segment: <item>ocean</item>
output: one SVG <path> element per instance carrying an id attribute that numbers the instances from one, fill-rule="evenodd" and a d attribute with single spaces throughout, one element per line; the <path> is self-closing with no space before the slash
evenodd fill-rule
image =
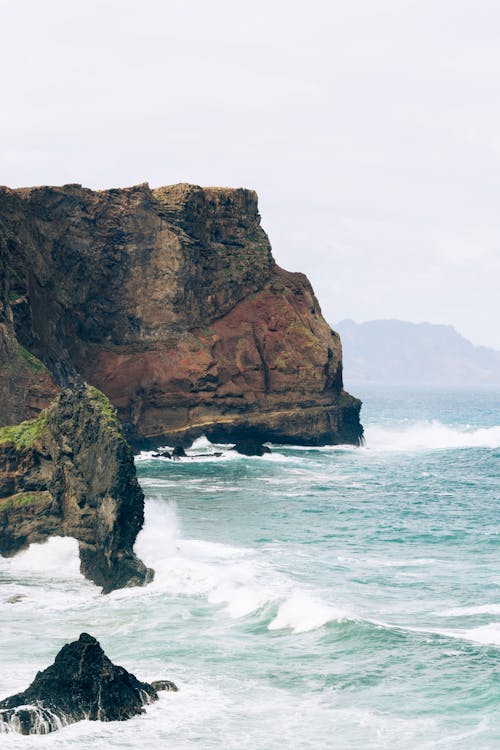
<path id="1" fill-rule="evenodd" d="M 179 685 L 179 693 L 166 693 L 140 717 L 123 723 L 80 722 L 48 736 L 1 735 L 1 748 L 106 748 L 232 750 L 280 750 L 284 748 L 497 750 L 500 745 L 500 389 L 434 389 L 353 384 L 349 390 L 363 399 L 362 419 L 366 432 L 366 446 L 310 448 L 273 446 L 272 455 L 250 459 L 226 450 L 221 458 L 204 457 L 173 462 L 144 453 L 137 457 L 138 475 L 146 496 L 146 522 L 135 547 L 140 557 L 157 572 L 154 582 L 143 588 L 124 589 L 105 596 L 80 576 L 76 541 L 57 538 L 0 562 L 0 698 L 26 688 L 38 671 L 50 665 L 61 646 L 87 631 L 97 638 L 110 658 L 144 680 L 171 679 Z M 202 438 L 194 448 L 208 455 L 214 448 Z"/>

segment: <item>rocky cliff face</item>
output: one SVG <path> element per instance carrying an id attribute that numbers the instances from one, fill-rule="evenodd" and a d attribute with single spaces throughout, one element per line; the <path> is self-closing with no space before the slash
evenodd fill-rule
<path id="1" fill-rule="evenodd" d="M 10 291 L 8 287 L 7 258 L 0 250 L 0 425 L 10 424 L 37 416 L 44 407 L 48 405 L 59 390 L 45 365 L 18 342 L 14 328 L 11 304 L 16 298 L 16 294 Z M 0 222 L 0 249 L 2 245 L 1 231 L 2 227 Z"/>
<path id="2" fill-rule="evenodd" d="M 133 553 L 133 545 L 143 522 L 143 495 L 137 482 L 130 448 L 125 441 L 113 409 L 105 397 L 94 388 L 82 386 L 72 390 L 63 390 L 52 405 L 34 420 L 0 429 L 0 555 L 9 556 L 35 542 L 40 542 L 54 535 L 75 537 L 79 542 L 82 573 L 107 591 L 129 585 L 139 585 L 152 578 L 152 574 Z"/>
<path id="3" fill-rule="evenodd" d="M 284 271 L 274 264 L 268 239 L 261 227 L 255 192 L 181 185 L 151 190 L 146 184 L 127 189 L 96 192 L 72 185 L 60 188 L 0 189 L 0 225 L 8 252 L 7 273 L 14 300 L 13 308 L 16 333 L 22 345 L 44 362 L 59 384 L 72 383 L 77 373 L 108 395 L 136 444 L 187 443 L 204 432 L 214 440 L 238 440 L 242 434 L 262 440 L 311 444 L 359 442 L 363 434 L 359 421 L 360 402 L 343 391 L 341 341 L 326 323 L 306 277 Z"/>

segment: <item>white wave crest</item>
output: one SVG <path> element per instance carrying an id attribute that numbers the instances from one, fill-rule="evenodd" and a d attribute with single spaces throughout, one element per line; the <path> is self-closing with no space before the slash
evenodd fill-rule
<path id="1" fill-rule="evenodd" d="M 408 451 L 435 450 L 482 447 L 489 448 L 500 448 L 500 426 L 487 427 L 474 429 L 465 427 L 461 428 L 448 426 L 436 420 L 419 422 L 403 427 L 395 427 L 391 428 L 378 425 L 367 425 L 365 432 L 365 448 L 369 450 L 386 451 Z"/>
<path id="2" fill-rule="evenodd" d="M 477 606 L 465 607 L 459 607 L 442 610 L 436 613 L 437 615 L 447 617 L 454 617 L 473 616 L 485 614 L 500 615 L 500 604 L 495 604 L 491 603 Z"/>
<path id="3" fill-rule="evenodd" d="M 290 628 L 295 633 L 302 633 L 322 627 L 329 622 L 355 619 L 345 611 L 331 606 L 304 594 L 295 594 L 281 604 L 275 617 L 268 626 L 269 631 Z"/>
<path id="4" fill-rule="evenodd" d="M 467 629 L 445 630 L 440 630 L 436 629 L 428 632 L 433 632 L 439 635 L 452 638 L 469 641 L 485 645 L 500 646 L 500 622 L 494 622 L 484 625 Z"/>

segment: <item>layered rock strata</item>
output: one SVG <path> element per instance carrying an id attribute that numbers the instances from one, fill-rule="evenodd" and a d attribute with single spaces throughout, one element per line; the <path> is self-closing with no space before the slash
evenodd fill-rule
<path id="1" fill-rule="evenodd" d="M 114 665 L 105 654 L 97 640 L 89 634 L 82 633 L 77 641 L 65 645 L 57 655 L 53 664 L 37 674 L 32 684 L 24 691 L 0 701 L 0 731 L 16 731 L 22 734 L 46 734 L 81 720 L 122 721 L 144 713 L 144 706 L 158 700 L 158 690 L 178 690 L 171 681 L 161 681 L 151 684 L 140 681 L 123 667 Z"/>
<path id="2" fill-rule="evenodd" d="M 0 429 L 0 555 L 10 556 L 36 542 L 41 542 L 52 536 L 71 536 L 78 540 L 82 573 L 103 588 L 104 593 L 124 586 L 144 584 L 154 574 L 134 555 L 133 546 L 137 535 L 143 524 L 143 495 L 137 481 L 131 450 L 124 438 L 114 410 L 105 396 L 93 387 L 81 386 L 71 390 L 63 389 L 52 405 L 33 420 Z"/>
<path id="3" fill-rule="evenodd" d="M 363 436 L 359 418 L 360 402 L 343 391 L 340 337 L 327 326 L 308 280 L 301 274 L 285 272 L 274 263 L 268 238 L 260 224 L 256 195 L 253 191 L 179 185 L 151 190 L 146 184 L 121 190 L 92 191 L 75 184 L 60 188 L 0 189 L 0 230 L 7 253 L 7 273 L 17 338 L 23 347 L 41 360 L 60 386 L 74 382 L 78 374 L 108 395 L 135 445 L 187 444 L 204 432 L 213 440 L 238 441 L 245 439 L 306 444 L 359 443 Z"/>

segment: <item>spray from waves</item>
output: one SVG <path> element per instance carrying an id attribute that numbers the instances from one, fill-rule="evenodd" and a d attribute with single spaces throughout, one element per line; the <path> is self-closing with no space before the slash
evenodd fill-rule
<path id="1" fill-rule="evenodd" d="M 80 561 L 77 541 L 73 538 L 51 537 L 46 542 L 31 544 L 29 548 L 10 558 L 0 558 L 0 604 L 13 605 L 22 612 L 28 612 L 34 607 L 39 611 L 62 611 L 83 607 L 100 596 L 100 589 L 80 573 Z M 0 616 L 8 617 L 5 608 Z"/>
<path id="2" fill-rule="evenodd" d="M 260 612 L 270 631 L 285 629 L 298 633 L 319 628 L 332 621 L 358 618 L 325 602 L 313 592 L 306 591 L 289 577 L 281 573 L 265 560 L 258 550 L 237 547 L 208 541 L 182 538 L 174 505 L 158 499 L 147 499 L 145 509 L 145 523 L 135 545 L 135 551 L 145 563 L 155 569 L 155 580 L 147 587 L 151 593 L 167 592 L 173 595 L 203 596 L 209 603 L 223 606 L 224 614 L 236 619 Z M 138 590 L 129 589 L 116 594 L 120 596 L 137 595 Z"/>
<path id="3" fill-rule="evenodd" d="M 428 422 L 420 422 L 404 427 L 398 427 L 390 428 L 377 425 L 368 425 L 365 430 L 365 448 L 369 450 L 386 451 L 412 451 L 441 450 L 463 448 L 500 448 L 500 426 L 473 429 L 448 426 L 436 420 Z"/>
<path id="4" fill-rule="evenodd" d="M 13 574 L 31 574 L 36 577 L 55 578 L 69 578 L 83 581 L 84 577 L 80 572 L 80 563 L 78 551 L 78 543 L 74 538 L 52 537 L 45 542 L 31 544 L 29 548 L 19 553 L 15 557 L 2 560 L 2 566 Z"/>
<path id="5" fill-rule="evenodd" d="M 288 456 L 278 452 L 277 453 L 275 447 L 272 452 L 261 456 L 246 456 L 239 453 L 233 449 L 234 443 L 226 444 L 212 443 L 206 436 L 202 436 L 194 441 L 190 448 L 186 450 L 188 454 L 184 457 L 176 460 L 176 465 L 184 465 L 199 461 L 204 463 L 228 461 L 256 461 L 274 461 L 281 462 L 290 460 Z M 163 451 L 173 452 L 173 446 L 163 446 L 157 450 L 144 450 L 135 456 L 135 461 L 139 463 L 152 460 L 169 464 L 172 462 L 169 458 L 157 455 Z"/>
<path id="6" fill-rule="evenodd" d="M 279 445 L 280 449 L 306 453 L 351 452 L 355 453 L 359 451 L 378 452 L 423 451 L 468 448 L 500 448 L 500 425 L 479 428 L 451 426 L 444 424 L 438 420 L 420 421 L 405 425 L 384 426 L 376 424 L 366 424 L 364 433 L 365 441 L 362 447 L 351 445 L 329 445 L 321 446 Z M 281 458 L 290 459 L 289 455 Z"/>

